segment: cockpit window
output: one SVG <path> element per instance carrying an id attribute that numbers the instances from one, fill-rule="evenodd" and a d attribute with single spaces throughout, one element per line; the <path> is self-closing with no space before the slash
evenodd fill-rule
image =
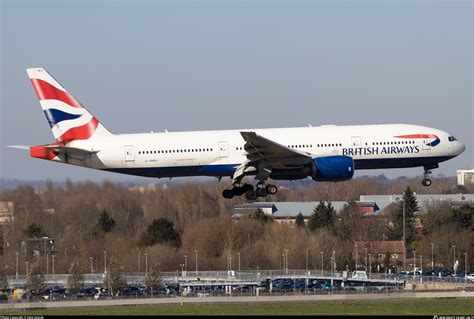
<path id="1" fill-rule="evenodd" d="M 452 142 L 458 140 L 453 136 L 449 136 L 448 139 L 451 143 Z"/>

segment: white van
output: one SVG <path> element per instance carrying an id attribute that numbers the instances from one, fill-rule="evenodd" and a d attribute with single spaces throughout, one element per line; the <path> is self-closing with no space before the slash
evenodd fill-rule
<path id="1" fill-rule="evenodd" d="M 353 271 L 352 275 L 352 279 L 368 279 L 368 276 L 366 272 L 364 271 Z"/>

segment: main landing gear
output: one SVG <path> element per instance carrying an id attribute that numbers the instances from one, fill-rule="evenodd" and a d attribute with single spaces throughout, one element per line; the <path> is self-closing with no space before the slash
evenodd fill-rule
<path id="1" fill-rule="evenodd" d="M 231 189 L 227 189 L 222 192 L 223 197 L 229 199 L 233 198 L 235 196 L 240 196 L 244 194 L 247 200 L 255 200 L 259 197 L 264 197 L 268 195 L 273 195 L 278 192 L 278 188 L 274 185 L 268 184 L 267 186 L 263 183 L 258 183 L 255 188 L 250 184 L 245 184 L 241 185 L 237 184 Z"/>

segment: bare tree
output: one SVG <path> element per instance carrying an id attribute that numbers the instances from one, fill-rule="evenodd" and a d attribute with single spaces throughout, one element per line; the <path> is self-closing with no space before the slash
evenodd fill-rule
<path id="1" fill-rule="evenodd" d="M 121 289 L 127 285 L 123 277 L 122 273 L 123 273 L 121 264 L 119 262 L 116 257 L 112 257 L 108 266 L 108 272 L 104 280 L 104 285 L 108 290 L 110 295 L 114 296 L 118 295 Z"/>
<path id="2" fill-rule="evenodd" d="M 44 274 L 38 262 L 35 262 L 32 266 L 32 267 L 26 282 L 26 288 L 34 295 L 39 295 L 41 292 L 45 287 L 45 281 Z"/>
<path id="3" fill-rule="evenodd" d="M 84 288 L 84 276 L 83 271 L 80 266 L 78 262 L 73 262 L 69 270 L 68 284 L 69 288 L 71 294 L 75 294 Z"/>
<path id="4" fill-rule="evenodd" d="M 4 265 L 0 265 L 0 290 L 3 290 L 8 288 L 8 280 L 5 269 L 6 268 L 2 267 Z"/>
<path id="5" fill-rule="evenodd" d="M 161 287 L 162 283 L 162 278 L 159 264 L 155 264 L 151 269 L 150 273 L 148 275 L 145 280 L 145 285 L 148 292 L 149 290 L 152 295 L 154 294 L 152 293 L 158 293 Z"/>

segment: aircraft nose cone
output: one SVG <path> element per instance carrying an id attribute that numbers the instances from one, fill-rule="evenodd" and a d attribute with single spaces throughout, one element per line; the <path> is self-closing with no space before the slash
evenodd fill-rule
<path id="1" fill-rule="evenodd" d="M 457 145 L 456 146 L 456 155 L 458 155 L 462 154 L 465 150 L 465 145 L 462 143 L 458 141 Z"/>

